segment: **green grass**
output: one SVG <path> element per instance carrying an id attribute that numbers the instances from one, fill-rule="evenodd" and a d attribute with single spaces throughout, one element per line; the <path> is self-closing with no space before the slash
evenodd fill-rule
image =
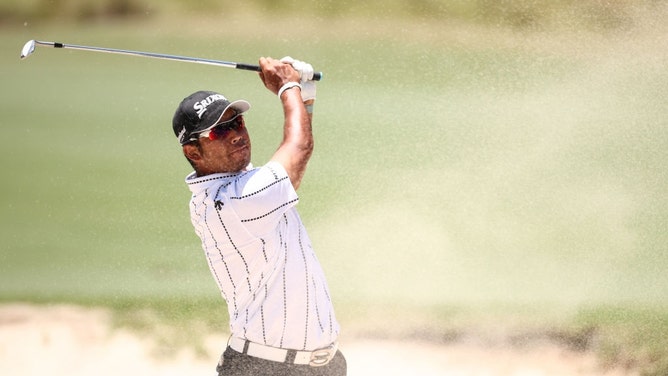
<path id="1" fill-rule="evenodd" d="M 345 328 L 369 328 L 375 334 L 451 339 L 468 330 L 483 332 L 497 322 L 509 323 L 519 339 L 545 338 L 599 353 L 608 363 L 641 368 L 646 375 L 666 374 L 666 299 L 668 295 L 666 224 L 668 220 L 666 106 L 668 91 L 661 23 L 647 20 L 644 28 L 579 34 L 459 25 L 424 19 L 331 18 L 326 29 L 319 18 L 292 16 L 276 21 L 265 14 L 241 13 L 228 19 L 223 29 L 218 19 L 175 20 L 168 18 L 77 24 L 67 27 L 38 22 L 4 24 L 0 38 L 2 86 L 0 93 L 0 123 L 5 135 L 0 156 L 3 183 L 0 193 L 0 301 L 66 302 L 108 306 L 118 311 L 117 324 L 150 328 L 157 321 L 168 327 L 209 328 L 225 325 L 223 304 L 207 269 L 187 212 L 188 191 L 182 180 L 189 170 L 170 129 L 171 116 L 181 97 L 205 87 L 251 101 L 253 108 L 248 116 L 256 164 L 266 161 L 277 145 L 281 133 L 278 103 L 252 73 L 138 58 L 39 48 L 30 59 L 19 61 L 20 47 L 31 38 L 251 62 L 261 55 L 302 57 L 326 73 L 318 88 L 315 123 L 316 149 L 302 188 L 300 210 L 325 269 Z M 378 318 L 380 312 L 387 314 L 397 328 Z"/>
<path id="2" fill-rule="evenodd" d="M 197 16 L 216 14 L 226 17 L 242 12 L 261 13 L 282 17 L 296 14 L 327 19 L 345 18 L 362 16 L 367 19 L 389 18 L 409 18 L 413 19 L 464 22 L 471 24 L 493 25 L 524 29 L 580 28 L 598 30 L 613 30 L 629 28 L 637 25 L 639 12 L 647 12 L 651 14 L 657 10 L 663 10 L 664 2 L 651 0 L 626 0 L 611 2 L 603 2 L 596 0 L 439 0 L 371 0 L 363 2 L 349 0 L 301 3 L 293 1 L 253 0 L 241 3 L 237 2 L 208 0 L 195 2 L 187 2 L 176 0 L 167 0 L 157 3 L 146 0 L 65 0 L 51 1 L 29 0 L 5 0 L 0 6 L 0 23 L 30 20 L 49 20 L 86 22 L 131 18 L 137 20 L 175 14 Z"/>
<path id="3" fill-rule="evenodd" d="M 665 309 L 655 309 L 644 307 L 601 307 L 582 310 L 575 319 L 579 328 L 589 328 L 591 334 L 590 343 L 594 345 L 601 359 L 608 365 L 621 365 L 628 368 L 640 370 L 640 375 L 664 375 L 668 369 L 668 360 L 665 356 L 666 342 L 665 338 L 668 331 L 668 314 Z"/>

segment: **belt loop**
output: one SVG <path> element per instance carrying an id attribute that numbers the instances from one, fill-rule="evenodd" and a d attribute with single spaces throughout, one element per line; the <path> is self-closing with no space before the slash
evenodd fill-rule
<path id="1" fill-rule="evenodd" d="M 288 350 L 286 356 L 285 363 L 292 364 L 294 364 L 296 359 L 297 351 L 295 350 Z"/>
<path id="2" fill-rule="evenodd" d="M 250 346 L 250 341 L 246 340 L 244 341 L 243 354 L 246 355 L 248 354 L 249 344 Z"/>

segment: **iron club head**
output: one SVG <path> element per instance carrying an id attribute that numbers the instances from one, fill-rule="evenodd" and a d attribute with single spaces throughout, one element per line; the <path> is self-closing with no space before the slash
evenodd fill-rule
<path id="1" fill-rule="evenodd" d="M 21 53 L 21 59 L 24 59 L 34 52 L 35 48 L 35 40 L 29 40 L 24 46 Z"/>

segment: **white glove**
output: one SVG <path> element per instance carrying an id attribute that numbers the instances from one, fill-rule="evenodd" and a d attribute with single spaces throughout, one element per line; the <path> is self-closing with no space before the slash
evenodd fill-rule
<path id="1" fill-rule="evenodd" d="M 291 64 L 294 69 L 300 74 L 300 82 L 303 83 L 312 80 L 314 72 L 313 67 L 309 64 L 299 60 L 294 59 L 290 56 L 286 56 L 280 60 L 282 63 Z"/>
<path id="2" fill-rule="evenodd" d="M 300 79 L 302 100 L 305 102 L 311 100 L 315 100 L 316 94 L 316 86 L 315 81 L 311 80 L 313 79 L 314 71 L 312 65 L 299 60 L 294 59 L 290 56 L 286 56 L 279 61 L 287 64 L 291 64 L 294 69 L 300 74 Z"/>

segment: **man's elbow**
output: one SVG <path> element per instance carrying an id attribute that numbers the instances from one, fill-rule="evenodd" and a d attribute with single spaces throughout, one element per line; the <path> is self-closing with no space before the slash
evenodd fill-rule
<path id="1" fill-rule="evenodd" d="M 310 157 L 314 149 L 314 141 L 311 137 L 311 139 L 305 141 L 301 143 L 300 147 L 301 152 L 307 154 L 308 157 Z"/>

